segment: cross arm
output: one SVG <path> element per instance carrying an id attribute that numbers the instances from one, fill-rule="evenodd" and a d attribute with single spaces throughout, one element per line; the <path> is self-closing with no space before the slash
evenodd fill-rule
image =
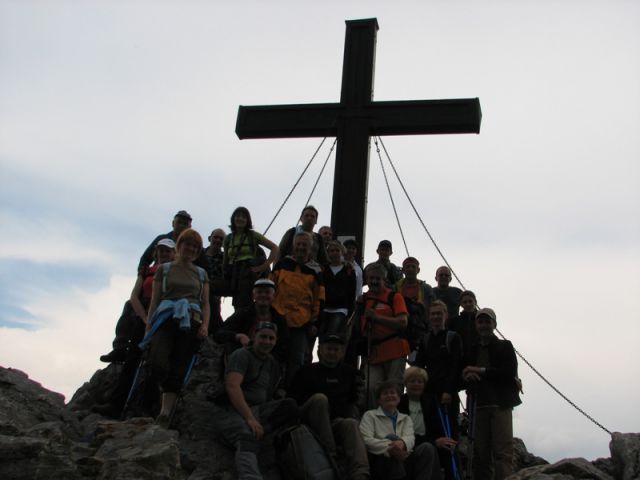
<path id="1" fill-rule="evenodd" d="M 314 137 L 337 136 L 336 120 L 342 109 L 341 105 L 336 103 L 325 103 L 321 104 L 287 105 L 259 106 L 239 106 L 236 128 L 236 134 L 241 139 L 270 138 Z"/>
<path id="2" fill-rule="evenodd" d="M 482 115 L 478 97 L 469 99 L 424 100 L 412 101 L 388 101 L 374 102 L 364 107 L 364 114 L 371 119 L 371 135 L 443 134 L 472 133 L 479 133 Z"/>

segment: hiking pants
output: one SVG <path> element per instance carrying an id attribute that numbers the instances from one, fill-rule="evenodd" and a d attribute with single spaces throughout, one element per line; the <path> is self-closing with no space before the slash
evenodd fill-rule
<path id="1" fill-rule="evenodd" d="M 370 455 L 371 475 L 371 480 L 394 480 L 398 479 L 417 480 L 442 480 L 442 475 L 440 469 L 440 465 L 436 448 L 433 444 L 427 442 L 416 446 L 411 454 L 403 461 L 381 455 Z"/>
<path id="2" fill-rule="evenodd" d="M 513 447 L 512 409 L 493 406 L 477 407 L 475 415 L 475 435 L 473 465 L 474 475 L 474 480 L 502 480 L 513 473 Z"/>
<path id="3" fill-rule="evenodd" d="M 197 329 L 193 326 L 189 331 L 181 331 L 176 321 L 169 319 L 154 333 L 150 345 L 149 360 L 154 378 L 161 386 L 164 393 L 176 393 L 181 390 L 185 375 L 192 359 L 198 349 L 199 343 L 196 335 Z"/>
<path id="4" fill-rule="evenodd" d="M 368 384 L 368 401 L 367 410 L 369 409 L 376 408 L 378 404 L 375 395 L 375 387 L 381 382 L 389 380 L 390 381 L 394 381 L 401 389 L 403 386 L 403 376 L 406 364 L 405 356 L 397 359 L 391 360 L 378 364 L 365 366 L 365 375 L 369 375 Z"/>
<path id="5" fill-rule="evenodd" d="M 335 459 L 336 455 L 336 444 L 342 445 L 348 465 L 349 478 L 355 478 L 369 476 L 369 466 L 366 448 L 359 430 L 359 422 L 352 418 L 337 418 L 330 420 L 330 411 L 328 398 L 323 393 L 315 393 L 300 408 L 301 421 L 309 426 L 319 438 L 320 441 L 330 455 Z"/>
<path id="6" fill-rule="evenodd" d="M 260 450 L 260 443 L 248 426 L 245 420 L 237 412 L 232 405 L 224 407 L 214 406 L 213 410 L 215 430 L 220 435 L 222 442 L 236 449 L 235 460 L 239 480 L 262 480 L 263 478 L 259 468 L 257 456 Z M 299 417 L 297 404 L 293 399 L 288 398 L 281 400 L 275 400 L 251 407 L 253 414 L 263 427 L 266 435 L 272 433 L 278 429 L 297 424 Z"/>

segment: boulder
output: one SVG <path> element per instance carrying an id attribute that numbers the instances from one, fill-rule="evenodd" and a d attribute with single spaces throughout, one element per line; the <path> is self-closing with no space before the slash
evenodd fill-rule
<path id="1" fill-rule="evenodd" d="M 571 458 L 562 460 L 553 464 L 534 466 L 523 469 L 508 477 L 508 480 L 573 480 L 577 479 L 602 480 L 613 480 L 613 478 L 597 468 L 584 458 Z"/>
<path id="2" fill-rule="evenodd" d="M 640 433 L 624 433 L 613 432 L 609 446 L 614 466 L 615 478 L 622 480 L 636 480 L 640 478 Z"/>

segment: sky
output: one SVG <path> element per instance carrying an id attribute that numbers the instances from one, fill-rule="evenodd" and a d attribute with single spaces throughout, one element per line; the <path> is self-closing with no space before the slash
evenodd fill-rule
<path id="1" fill-rule="evenodd" d="M 240 204 L 250 208 L 256 229 L 263 232 L 322 139 L 239 140 L 234 131 L 238 105 L 333 102 L 339 101 L 345 20 L 376 17 L 379 24 L 374 95 L 377 101 L 479 97 L 483 115 L 480 135 L 404 136 L 382 138 L 416 209 L 465 287 L 475 291 L 481 305 L 496 309 L 499 329 L 548 379 L 610 431 L 640 432 L 638 368 L 640 227 L 640 3 L 634 1 L 375 1 L 126 1 L 0 0 L 0 365 L 22 370 L 46 387 L 70 397 L 102 365 L 97 357 L 108 352 L 119 313 L 133 286 L 140 253 L 157 234 L 168 232 L 173 214 L 184 208 L 193 215 L 193 227 L 204 235 L 228 224 L 231 211 Z M 608 436 L 571 408 L 520 362 L 524 403 L 514 411 L 514 431 L 534 453 L 549 459 L 608 456 Z M 371 151 L 365 261 L 374 260 L 378 240 L 392 240 L 395 264 L 407 256 L 392 210 L 374 145 Z M 436 268 L 443 263 L 412 211 L 396 180 L 390 181 L 410 255 L 421 259 L 421 278 L 433 283 Z M 275 241 L 295 223 L 329 152 L 327 142 L 266 236 Z M 320 210 L 319 226 L 330 223 L 333 162 L 329 162 L 311 202 Z"/>

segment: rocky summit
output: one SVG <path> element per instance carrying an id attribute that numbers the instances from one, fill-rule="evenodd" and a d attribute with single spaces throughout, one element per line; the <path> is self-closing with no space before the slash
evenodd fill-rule
<path id="1" fill-rule="evenodd" d="M 222 349 L 210 340 L 203 344 L 198 362 L 177 409 L 171 429 L 159 428 L 150 417 L 134 417 L 121 421 L 92 412 L 96 405 L 104 404 L 119 375 L 121 365 L 113 364 L 98 372 L 78 390 L 69 403 L 65 405 L 63 396 L 45 389 L 19 370 L 0 367 L 0 478 L 8 480 L 85 480 L 89 479 L 110 480 L 176 479 L 183 480 L 231 480 L 236 478 L 232 451 L 218 442 L 211 421 L 211 397 L 220 386 Z M 640 433 L 625 434 L 614 433 L 610 444 L 611 458 L 590 462 L 582 458 L 568 459 L 552 464 L 529 453 L 521 440 L 516 439 L 516 473 L 511 480 L 568 480 L 572 479 L 629 480 L 640 478 Z M 265 448 L 260 456 L 265 479 L 281 479 L 272 448 Z M 463 440 L 460 451 L 464 455 L 466 446 Z"/>

